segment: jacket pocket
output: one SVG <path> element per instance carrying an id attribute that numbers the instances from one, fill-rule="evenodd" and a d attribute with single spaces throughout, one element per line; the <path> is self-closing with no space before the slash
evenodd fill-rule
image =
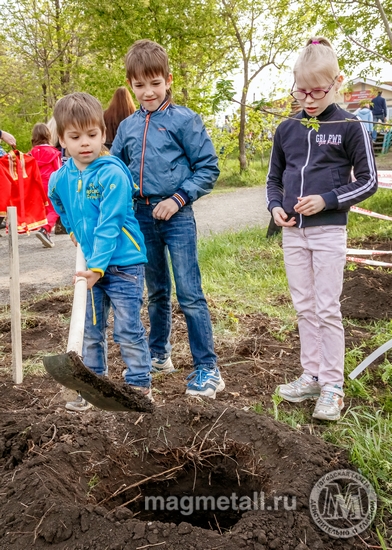
<path id="1" fill-rule="evenodd" d="M 124 227 L 122 227 L 122 230 L 124 233 L 129 239 L 133 244 L 138 251 L 142 250 L 140 246 L 135 239 L 128 230 Z"/>

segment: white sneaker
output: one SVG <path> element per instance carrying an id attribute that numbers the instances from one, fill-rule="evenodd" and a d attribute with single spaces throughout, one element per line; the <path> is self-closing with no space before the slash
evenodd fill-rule
<path id="1" fill-rule="evenodd" d="M 291 402 L 301 402 L 307 399 L 317 399 L 320 395 L 321 388 L 317 381 L 309 375 L 303 373 L 299 378 L 287 384 L 279 385 L 277 389 L 280 396 L 284 399 Z"/>
<path id="2" fill-rule="evenodd" d="M 93 406 L 87 401 L 79 394 L 75 400 L 66 403 L 65 408 L 68 410 L 78 412 L 83 412 L 91 408 Z"/>
<path id="3" fill-rule="evenodd" d="M 153 358 L 151 359 L 152 367 L 152 372 L 155 373 L 162 373 L 167 374 L 177 371 L 174 367 L 170 356 L 166 359 Z"/>
<path id="4" fill-rule="evenodd" d="M 335 421 L 339 420 L 341 415 L 341 411 L 344 407 L 343 395 L 339 392 L 334 391 L 333 387 L 328 387 L 326 388 L 322 388 L 320 396 L 318 399 L 312 416 L 317 419 Z"/>

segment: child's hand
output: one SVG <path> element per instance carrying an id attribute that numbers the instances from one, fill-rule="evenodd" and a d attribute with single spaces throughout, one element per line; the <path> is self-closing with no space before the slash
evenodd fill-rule
<path id="1" fill-rule="evenodd" d="M 169 199 L 164 200 L 157 204 L 157 205 L 154 209 L 152 214 L 155 219 L 163 220 L 168 221 L 174 214 L 178 212 L 179 208 L 177 204 L 173 199 L 169 198 Z"/>
<path id="2" fill-rule="evenodd" d="M 298 213 L 303 215 L 308 216 L 318 213 L 324 209 L 326 205 L 324 199 L 319 195 L 311 195 L 304 197 L 298 197 L 298 203 L 294 206 L 294 210 Z"/>
<path id="3" fill-rule="evenodd" d="M 73 281 L 75 285 L 76 277 L 83 277 L 87 279 L 87 289 L 91 289 L 97 281 L 101 278 L 101 274 L 97 272 L 94 272 L 90 270 L 86 270 L 88 271 L 78 271 L 74 276 L 74 277 Z"/>
<path id="4" fill-rule="evenodd" d="M 274 219 L 274 221 L 277 226 L 286 227 L 290 227 L 295 225 L 296 223 L 295 217 L 293 217 L 287 221 L 288 216 L 282 207 L 274 207 L 272 210 L 272 215 Z"/>

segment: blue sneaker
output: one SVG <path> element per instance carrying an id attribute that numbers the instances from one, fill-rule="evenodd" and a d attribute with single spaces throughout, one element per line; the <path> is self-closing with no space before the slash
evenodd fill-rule
<path id="1" fill-rule="evenodd" d="M 187 378 L 188 382 L 187 387 L 186 394 L 193 396 L 205 396 L 214 399 L 216 398 L 216 393 L 225 390 L 225 384 L 220 374 L 218 366 L 213 369 L 203 368 L 197 369 L 190 374 Z"/>
<path id="2" fill-rule="evenodd" d="M 152 367 L 151 371 L 154 373 L 162 373 L 167 374 L 175 372 L 176 370 L 174 367 L 170 357 L 166 359 L 160 359 L 155 357 L 151 359 Z"/>

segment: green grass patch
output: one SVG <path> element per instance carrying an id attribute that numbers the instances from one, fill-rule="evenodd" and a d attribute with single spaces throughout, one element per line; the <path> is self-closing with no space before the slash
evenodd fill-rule
<path id="1" fill-rule="evenodd" d="M 260 159 L 250 161 L 247 170 L 240 172 L 239 163 L 238 159 L 227 158 L 225 161 L 220 163 L 220 168 L 221 172 L 215 188 L 218 190 L 222 188 L 256 187 L 266 183 L 268 168 L 268 159 L 262 164 Z"/>
<path id="2" fill-rule="evenodd" d="M 200 265 L 203 275 L 203 286 L 205 291 L 212 299 L 213 307 L 223 310 L 226 314 L 232 312 L 235 318 L 238 314 L 261 312 L 280 319 L 285 323 L 292 323 L 294 318 L 294 312 L 289 296 L 285 271 L 283 261 L 283 255 L 279 240 L 265 238 L 265 229 L 255 228 L 235 233 L 226 233 L 217 235 L 199 240 L 199 253 Z"/>

